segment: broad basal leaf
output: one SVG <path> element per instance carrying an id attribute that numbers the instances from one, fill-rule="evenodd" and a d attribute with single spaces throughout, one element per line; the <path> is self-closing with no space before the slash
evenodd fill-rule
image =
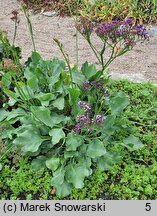
<path id="1" fill-rule="evenodd" d="M 8 115 L 6 119 L 7 121 L 11 122 L 11 120 L 15 120 L 15 121 L 19 119 L 19 117 L 22 117 L 27 115 L 25 111 L 23 109 L 19 108 L 15 109 L 14 109 L 10 112 L 8 112 Z"/>
<path id="2" fill-rule="evenodd" d="M 50 101 L 55 99 L 55 95 L 51 93 L 42 93 L 35 95 L 35 99 L 36 98 L 40 100 L 42 106 L 48 106 L 50 102 Z"/>
<path id="3" fill-rule="evenodd" d="M 31 165 L 32 169 L 36 171 L 43 169 L 47 166 L 45 165 L 46 157 L 41 155 L 41 156 L 36 157 L 32 162 Z"/>
<path id="4" fill-rule="evenodd" d="M 137 150 L 143 147 L 144 147 L 144 146 L 140 140 L 138 140 L 140 139 L 132 135 L 130 135 L 130 136 L 124 139 L 122 144 L 120 144 L 124 146 L 130 151 L 132 151 Z"/>
<path id="5" fill-rule="evenodd" d="M 54 126 L 62 122 L 64 124 L 66 124 L 69 119 L 70 118 L 61 114 L 60 115 L 54 112 L 51 114 L 52 118 L 52 122 L 53 126 Z"/>
<path id="6" fill-rule="evenodd" d="M 34 64 L 38 64 L 41 59 L 42 59 L 40 55 L 38 54 L 40 53 L 38 53 L 34 51 L 33 50 L 31 57 L 32 63 Z"/>
<path id="7" fill-rule="evenodd" d="M 50 110 L 48 108 L 42 107 L 32 106 L 31 108 L 32 112 L 37 119 L 38 120 L 39 120 L 45 124 L 46 125 L 51 127 L 53 125 L 52 120 L 52 118 L 50 114 Z"/>
<path id="8" fill-rule="evenodd" d="M 72 164 L 67 167 L 66 174 L 66 178 L 68 182 L 73 184 L 75 188 L 82 188 L 84 185 L 84 178 L 88 176 L 89 176 L 90 172 L 89 171 L 86 167 L 86 166 L 79 164 L 73 164 L 75 163 Z"/>
<path id="9" fill-rule="evenodd" d="M 72 70 L 73 82 L 79 85 L 82 85 L 86 80 L 85 76 L 82 74 L 80 74 L 82 73 L 78 71 L 76 67 L 75 66 Z"/>
<path id="10" fill-rule="evenodd" d="M 38 80 L 37 76 L 33 75 L 27 82 L 27 84 L 32 90 L 37 91 L 39 90 L 38 81 Z"/>
<path id="11" fill-rule="evenodd" d="M 80 146 L 83 144 L 83 138 L 80 136 L 73 135 L 75 134 L 72 132 L 68 134 L 66 140 L 66 151 L 74 151 Z"/>
<path id="12" fill-rule="evenodd" d="M 95 139 L 91 141 L 88 145 L 87 152 L 87 156 L 91 157 L 92 158 L 100 157 L 101 156 L 105 154 L 106 152 L 106 150 L 104 146 L 103 142 L 99 141 L 101 140 Z"/>
<path id="13" fill-rule="evenodd" d="M 60 163 L 60 159 L 58 157 L 54 156 L 50 157 L 50 158 L 46 160 L 46 164 L 47 168 L 48 168 L 53 171 L 55 171 L 58 167 Z"/>
<path id="14" fill-rule="evenodd" d="M 108 152 L 106 152 L 106 154 L 98 158 L 97 158 L 96 162 L 97 160 L 97 165 L 100 170 L 111 170 L 116 163 L 120 161 L 121 157 L 116 153 Z"/>
<path id="15" fill-rule="evenodd" d="M 55 187 L 57 187 L 58 184 L 58 186 L 62 184 L 63 184 L 65 175 L 65 170 L 62 169 L 64 168 L 58 168 L 54 173 L 53 171 L 53 176 L 51 181 L 51 185 Z"/>
<path id="16" fill-rule="evenodd" d="M 64 108 L 64 96 L 61 96 L 59 97 L 52 102 L 54 103 L 52 103 L 54 107 L 55 107 L 60 110 L 63 110 Z"/>
<path id="17" fill-rule="evenodd" d="M 16 101 L 18 101 L 18 95 L 14 92 L 8 89 L 4 88 L 3 89 L 4 93 L 9 97 L 15 100 Z"/>
<path id="18" fill-rule="evenodd" d="M 75 116 L 79 111 L 78 104 L 79 97 L 80 95 L 80 93 L 79 89 L 75 88 L 73 89 L 69 88 L 68 91 L 69 92 L 70 104 L 72 107 L 72 111 Z"/>
<path id="19" fill-rule="evenodd" d="M 72 184 L 71 184 L 66 181 L 64 181 L 63 184 L 57 185 L 56 186 L 56 192 L 57 196 L 61 197 L 65 197 L 69 195 L 71 192 L 73 187 Z"/>
<path id="20" fill-rule="evenodd" d="M 9 139 L 7 138 L 12 139 L 12 136 L 16 133 L 16 129 L 7 121 L 4 121 L 0 123 L 1 132 L 0 135 L 0 139 Z"/>
<path id="21" fill-rule="evenodd" d="M 78 152 L 74 151 L 64 151 L 64 157 L 65 159 L 69 158 L 73 158 L 74 156 L 78 156 Z"/>
<path id="22" fill-rule="evenodd" d="M 88 80 L 95 75 L 97 71 L 95 65 L 88 65 L 88 62 L 85 62 L 82 66 L 81 70 L 84 75 L 87 79 Z"/>
<path id="23" fill-rule="evenodd" d="M 111 97 L 109 103 L 109 107 L 110 105 L 112 115 L 117 115 L 122 113 L 124 109 L 128 106 L 129 102 L 129 98 L 122 92 L 119 92 L 117 93 L 112 96 Z"/>
<path id="24" fill-rule="evenodd" d="M 55 129 L 51 129 L 51 132 L 50 130 L 49 134 L 52 138 L 52 144 L 54 145 L 58 143 L 59 143 L 59 141 L 65 137 L 65 134 L 63 130 L 61 129 L 63 128 L 53 128 Z"/>
<path id="25" fill-rule="evenodd" d="M 23 151 L 26 152 L 36 152 L 41 144 L 42 144 L 43 140 L 40 135 L 40 131 L 34 126 L 36 125 L 27 125 L 25 126 L 21 126 L 18 131 L 17 133 L 17 137 L 18 138 L 14 139 L 13 144 L 21 146 Z"/>
<path id="26" fill-rule="evenodd" d="M 8 115 L 9 112 L 5 111 L 5 109 L 1 108 L 0 111 L 0 122 L 4 120 Z"/>

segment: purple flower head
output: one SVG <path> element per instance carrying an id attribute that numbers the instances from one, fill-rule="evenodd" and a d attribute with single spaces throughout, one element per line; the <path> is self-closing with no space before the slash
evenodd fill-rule
<path id="1" fill-rule="evenodd" d="M 103 94 L 107 97 L 111 96 L 110 95 L 107 89 L 103 87 L 102 90 Z"/>
<path id="2" fill-rule="evenodd" d="M 103 83 L 102 82 L 98 82 L 94 80 L 94 81 L 91 82 L 91 85 L 95 87 L 97 90 L 101 90 L 106 97 L 110 96 L 109 95 L 109 93 L 106 88 L 103 87 Z"/>
<path id="3" fill-rule="evenodd" d="M 78 117 L 78 121 L 84 123 L 86 123 L 90 121 L 88 117 L 84 115 L 82 115 Z"/>
<path id="4" fill-rule="evenodd" d="M 80 109 L 84 109 L 84 112 L 90 114 L 91 116 L 92 112 L 91 114 L 92 105 L 85 102 L 79 101 L 78 104 L 80 108 Z"/>
<path id="5" fill-rule="evenodd" d="M 107 40 L 109 37 L 111 40 L 115 40 L 115 30 L 121 25 L 121 21 L 115 20 L 111 21 L 111 22 L 98 26 L 95 31 L 98 36 Z"/>
<path id="6" fill-rule="evenodd" d="M 86 91 L 90 91 L 90 82 L 88 81 L 84 82 L 80 87 L 82 89 Z"/>
<path id="7" fill-rule="evenodd" d="M 123 25 L 133 25 L 133 19 L 131 18 L 129 18 L 123 22 Z"/>
<path id="8" fill-rule="evenodd" d="M 85 103 L 84 106 L 84 111 L 87 113 L 91 112 L 92 106 L 93 105 Z"/>
<path id="9" fill-rule="evenodd" d="M 136 31 L 136 34 L 142 38 L 147 39 L 149 39 L 149 37 L 148 33 L 146 29 L 143 25 L 144 24 L 139 24 L 134 26 L 134 30 Z"/>
<path id="10" fill-rule="evenodd" d="M 80 101 L 79 100 L 78 104 L 81 110 L 83 108 L 84 102 Z"/>
<path id="11" fill-rule="evenodd" d="M 79 124 L 76 124 L 73 130 L 75 134 L 79 134 L 80 130 L 83 125 L 82 123 L 77 123 Z"/>
<path id="12" fill-rule="evenodd" d="M 94 125 L 103 124 L 106 118 L 105 117 L 101 117 L 103 116 L 99 114 L 97 116 L 96 114 L 95 120 L 93 120 Z"/>

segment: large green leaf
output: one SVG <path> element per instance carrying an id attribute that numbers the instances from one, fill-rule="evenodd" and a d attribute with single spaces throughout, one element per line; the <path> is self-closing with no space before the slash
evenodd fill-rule
<path id="1" fill-rule="evenodd" d="M 63 128 L 54 128 L 50 130 L 49 134 L 52 138 L 52 144 L 54 145 L 58 143 L 59 143 L 59 141 L 65 137 L 65 134 L 63 130 L 61 129 Z"/>
<path id="2" fill-rule="evenodd" d="M 115 115 L 108 115 L 103 125 L 103 127 L 101 131 L 102 133 L 102 137 L 104 140 L 109 138 L 115 131 L 116 129 L 115 125 L 116 117 Z"/>
<path id="3" fill-rule="evenodd" d="M 76 151 L 64 151 L 64 157 L 65 159 L 70 158 L 72 158 L 78 156 L 79 153 Z"/>
<path id="4" fill-rule="evenodd" d="M 118 92 L 113 95 L 111 97 L 109 101 L 109 107 L 110 105 L 112 115 L 116 115 L 121 114 L 126 107 L 127 107 L 130 102 L 129 103 L 129 98 L 122 92 Z"/>
<path id="5" fill-rule="evenodd" d="M 73 88 L 69 88 L 68 90 L 70 98 L 70 104 L 72 107 L 72 111 L 75 116 L 79 111 L 78 103 L 79 99 L 80 93 L 79 89 L 75 88 L 71 89 Z"/>
<path id="6" fill-rule="evenodd" d="M 99 141 L 101 140 L 95 139 L 93 140 L 88 144 L 87 155 L 88 156 L 92 158 L 100 157 L 101 156 L 105 154 L 106 152 L 106 150 L 104 146 L 103 142 Z"/>
<path id="7" fill-rule="evenodd" d="M 43 169 L 47 166 L 45 165 L 46 157 L 41 155 L 41 156 L 36 157 L 32 162 L 31 165 L 32 169 L 36 171 Z"/>
<path id="8" fill-rule="evenodd" d="M 144 146 L 140 140 L 138 140 L 140 139 L 132 135 L 130 135 L 130 136 L 124 139 L 123 141 L 124 142 L 120 144 L 124 146 L 130 151 L 134 151 L 139 149 L 143 147 L 144 147 Z"/>
<path id="9" fill-rule="evenodd" d="M 87 60 L 82 66 L 81 70 L 82 72 L 86 78 L 88 80 L 95 75 L 97 71 L 95 65 L 88 65 L 88 64 Z"/>
<path id="10" fill-rule="evenodd" d="M 97 160 L 97 165 L 100 170 L 111 170 L 116 163 L 120 161 L 121 157 L 116 153 L 108 152 L 106 152 L 106 154 L 98 158 L 97 158 L 96 162 Z"/>
<path id="11" fill-rule="evenodd" d="M 0 135 L 0 139 L 9 139 L 7 138 L 12 139 L 12 136 L 16 133 L 16 129 L 7 121 L 4 121 L 0 123 L 1 131 Z"/>
<path id="12" fill-rule="evenodd" d="M 12 80 L 12 74 L 9 70 L 9 72 L 4 73 L 4 75 L 3 75 L 1 80 L 3 87 L 5 87 L 3 86 L 7 87 L 11 84 Z"/>
<path id="13" fill-rule="evenodd" d="M 1 108 L 0 111 L 0 122 L 4 120 L 8 115 L 8 113 L 9 112 L 5 111 L 5 109 Z"/>
<path id="14" fill-rule="evenodd" d="M 38 79 L 36 75 L 33 75 L 27 82 L 27 84 L 32 90 L 37 91 L 39 90 L 38 81 Z"/>
<path id="15" fill-rule="evenodd" d="M 17 134 L 17 138 L 14 139 L 13 144 L 20 146 L 21 146 L 23 151 L 26 152 L 36 152 L 39 148 L 43 141 L 43 140 L 40 135 L 40 131 L 34 126 L 36 125 L 24 125 L 26 126 L 22 126 L 18 129 Z"/>
<path id="16" fill-rule="evenodd" d="M 69 119 L 70 118 L 61 114 L 60 115 L 56 113 L 52 113 L 52 122 L 53 126 L 54 126 L 62 122 L 64 124 L 66 124 Z"/>
<path id="17" fill-rule="evenodd" d="M 66 151 L 76 151 L 76 149 L 84 143 L 83 140 L 84 139 L 80 136 L 77 136 L 72 132 L 68 134 L 66 140 Z"/>
<path id="18" fill-rule="evenodd" d="M 23 109 L 19 108 L 15 109 L 14 109 L 10 112 L 8 112 L 8 116 L 7 116 L 6 120 L 9 121 L 12 119 L 13 119 L 27 115 L 26 114 L 26 113 Z"/>
<path id="19" fill-rule="evenodd" d="M 51 127 L 53 125 L 52 120 L 52 118 L 50 114 L 50 110 L 47 108 L 42 107 L 32 106 L 31 109 L 36 118 L 42 122 L 46 125 Z"/>
<path id="20" fill-rule="evenodd" d="M 73 187 L 72 184 L 71 184 L 66 181 L 65 180 L 62 184 L 58 185 L 56 185 L 56 193 L 58 197 L 64 197 L 68 196 L 71 192 Z"/>
<path id="21" fill-rule="evenodd" d="M 51 62 L 51 72 L 52 70 L 51 75 L 49 78 L 50 90 L 51 90 L 55 83 L 57 83 L 60 79 L 59 80 L 61 72 L 63 71 L 65 67 L 65 63 L 64 62 L 59 60 L 58 58 L 54 58 Z"/>
<path id="22" fill-rule="evenodd" d="M 66 178 L 68 182 L 73 184 L 75 188 L 82 188 L 84 185 L 84 178 L 88 176 L 89 176 L 90 173 L 86 166 L 82 164 L 71 164 L 67 167 L 66 174 Z"/>
<path id="23" fill-rule="evenodd" d="M 47 168 L 48 168 L 53 171 L 55 171 L 58 167 L 60 163 L 60 159 L 58 157 L 54 156 L 50 157 L 50 158 L 46 160 L 46 164 Z"/>
<path id="24" fill-rule="evenodd" d="M 51 93 L 44 93 L 40 92 L 40 93 L 35 95 L 35 98 L 39 99 L 41 103 L 42 106 L 48 106 L 50 102 L 50 101 L 55 99 L 55 95 Z"/>
<path id="25" fill-rule="evenodd" d="M 38 64 L 41 59 L 42 59 L 40 55 L 38 54 L 40 53 L 38 53 L 34 51 L 33 50 L 31 57 L 32 63 L 34 64 Z"/>
<path id="26" fill-rule="evenodd" d="M 61 167 L 59 168 L 54 172 L 53 171 L 53 176 L 51 181 L 51 185 L 57 187 L 57 184 L 58 186 L 63 184 L 65 176 L 65 169 L 64 171 L 62 167 Z"/>
<path id="27" fill-rule="evenodd" d="M 86 80 L 85 76 L 80 72 L 78 71 L 76 67 L 75 66 L 72 70 L 72 72 L 73 82 L 79 85 L 83 84 Z"/>
<path id="28" fill-rule="evenodd" d="M 4 88 L 3 89 L 4 93 L 9 97 L 13 98 L 16 102 L 18 99 L 18 95 L 14 92 L 8 89 Z"/>
<path id="29" fill-rule="evenodd" d="M 61 110 L 65 109 L 64 108 L 64 96 L 61 96 L 59 97 L 53 101 L 52 105 L 58 109 Z"/>

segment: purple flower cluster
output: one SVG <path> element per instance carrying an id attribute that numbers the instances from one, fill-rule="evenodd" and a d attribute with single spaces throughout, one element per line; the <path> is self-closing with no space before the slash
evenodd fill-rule
<path id="1" fill-rule="evenodd" d="M 80 87 L 81 89 L 86 91 L 90 91 L 93 86 L 96 90 L 98 90 L 102 91 L 105 96 L 108 97 L 109 95 L 109 93 L 107 89 L 103 87 L 103 83 L 99 81 L 94 80 L 94 81 L 89 82 L 89 81 L 84 82 Z"/>
<path id="2" fill-rule="evenodd" d="M 75 134 L 78 134 L 80 132 L 81 128 L 82 127 L 86 128 L 88 132 L 91 131 L 90 125 L 91 121 L 90 120 L 87 116 L 83 115 L 80 115 L 78 118 L 78 122 L 80 123 L 76 124 L 75 128 L 73 130 Z"/>
<path id="3" fill-rule="evenodd" d="M 92 127 L 93 129 L 93 125 L 96 126 L 101 125 L 105 122 L 105 118 L 101 115 L 99 114 L 93 119 L 91 119 L 84 115 L 82 115 L 78 117 L 78 122 L 80 122 L 76 124 L 73 130 L 75 134 L 79 134 L 81 129 L 82 128 L 86 129 L 88 132 L 92 132 L 93 131 Z"/>
<path id="4" fill-rule="evenodd" d="M 121 22 L 117 20 L 114 20 L 110 22 L 102 25 L 100 25 L 97 27 L 96 27 L 95 31 L 97 35 L 101 38 L 105 39 L 106 41 L 108 38 L 111 39 L 114 43 L 117 35 L 116 34 L 116 30 L 120 27 L 121 23 Z"/>
<path id="5" fill-rule="evenodd" d="M 85 102 L 79 101 L 78 104 L 81 110 L 82 109 L 83 109 L 85 113 L 89 114 L 90 116 L 92 114 L 91 109 L 92 109 L 92 105 Z"/>
<path id="6" fill-rule="evenodd" d="M 96 117 L 93 121 L 94 125 L 96 125 L 96 126 L 100 124 L 103 124 L 105 122 L 106 118 L 99 114 L 97 115 L 96 116 Z"/>
<path id="7" fill-rule="evenodd" d="M 101 125 L 102 127 L 102 125 L 105 121 L 106 118 L 104 117 L 100 114 L 97 114 L 94 118 L 94 116 L 91 110 L 92 108 L 92 106 L 91 105 L 86 103 L 87 102 L 79 101 L 78 104 L 80 108 L 84 110 L 85 114 L 83 115 L 78 116 L 78 122 L 75 126 L 73 130 L 75 134 L 79 134 L 81 129 L 84 129 L 88 131 L 88 132 L 92 132 L 93 131 L 93 127 L 96 126 Z"/>
<path id="8" fill-rule="evenodd" d="M 124 43 L 126 46 L 133 47 L 135 44 L 136 36 L 140 37 L 142 39 L 148 39 L 149 37 L 148 33 L 146 29 L 143 25 L 139 24 L 138 25 L 134 25 L 133 20 L 130 18 L 124 21 L 117 20 L 113 20 L 107 23 L 103 24 L 92 24 L 92 22 L 86 18 L 81 18 L 80 23 L 77 27 L 79 31 L 80 31 L 82 35 L 87 35 L 87 33 L 92 34 L 90 33 L 94 30 L 97 35 L 103 40 L 105 41 L 109 40 L 113 43 L 116 43 L 120 38 L 124 39 Z"/>
<path id="9" fill-rule="evenodd" d="M 73 130 L 75 135 L 78 134 L 79 134 L 80 131 L 82 126 L 84 125 L 81 123 L 77 123 L 79 124 L 76 124 Z"/>
<path id="10" fill-rule="evenodd" d="M 90 82 L 88 81 L 84 82 L 80 87 L 81 89 L 86 91 L 90 91 Z"/>
<path id="11" fill-rule="evenodd" d="M 135 26 L 134 27 L 135 32 L 136 30 L 137 35 L 141 37 L 141 38 L 148 39 L 149 39 L 149 37 L 148 33 L 146 29 L 143 25 L 144 24 L 139 24 Z"/>

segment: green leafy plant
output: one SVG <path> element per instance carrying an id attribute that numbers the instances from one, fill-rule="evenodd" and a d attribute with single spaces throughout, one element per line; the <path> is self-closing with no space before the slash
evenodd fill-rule
<path id="1" fill-rule="evenodd" d="M 8 71 L 3 77 L 2 81 L 3 93 L 8 96 L 8 100 L 0 110 L 0 124 L 2 131 L 1 138 L 5 143 L 8 149 L 20 149 L 27 155 L 32 157 L 32 167 L 37 170 L 46 167 L 51 170 L 53 175 L 51 183 L 56 189 L 57 194 L 60 198 L 69 195 L 73 188 L 81 189 L 84 185 L 84 179 L 92 174 L 95 165 L 101 170 L 111 170 L 115 164 L 120 161 L 121 157 L 120 153 L 115 150 L 112 146 L 122 146 L 131 151 L 137 150 L 143 147 L 142 142 L 132 133 L 127 119 L 122 116 L 125 109 L 129 104 L 129 97 L 122 92 L 114 92 L 110 94 L 105 86 L 109 80 L 104 72 L 110 63 L 117 57 L 130 50 L 133 46 L 137 36 L 143 39 L 147 39 L 148 35 L 145 28 L 141 25 L 134 26 L 131 19 L 123 22 L 119 21 L 113 21 L 104 25 L 92 26 L 91 22 L 83 18 L 81 23 L 76 26 L 86 39 L 101 64 L 102 69 L 97 71 L 96 67 L 85 62 L 79 71 L 77 64 L 71 68 L 68 56 L 63 49 L 63 45 L 56 39 L 54 39 L 63 55 L 66 62 L 54 58 L 46 62 L 36 51 L 32 52 L 32 56 L 28 60 L 24 68 L 22 68 L 22 76 L 19 80 L 18 74 Z M 101 51 L 97 51 L 91 41 L 91 32 L 95 28 L 95 32 L 102 39 L 103 47 Z M 104 63 L 104 54 L 107 44 L 111 49 L 111 55 L 108 61 Z M 29 25 L 33 43 L 34 44 L 32 32 L 29 18 L 25 12 L 26 19 Z M 8 76 L 14 88 L 8 90 Z M 124 135 L 119 138 L 115 134 L 125 131 Z M 115 46 L 120 46 L 120 51 L 115 51 Z"/>
<path id="2" fill-rule="evenodd" d="M 83 189 L 73 189 L 71 195 L 63 199 L 80 199 L 82 200 L 89 199 L 87 200 L 100 199 L 116 199 L 123 200 L 130 199 L 134 200 L 136 199 L 140 200 L 155 199 L 157 198 L 156 182 L 156 174 L 157 170 L 156 166 L 157 146 L 157 123 L 155 127 L 155 121 L 157 116 L 156 109 L 157 87 L 149 83 L 141 84 L 137 84 L 126 81 L 111 81 L 107 85 L 110 92 L 115 92 L 121 90 L 128 94 L 131 101 L 125 110 L 123 117 L 129 118 L 129 124 L 133 124 L 132 133 L 141 139 L 145 146 L 145 147 L 137 151 L 129 152 L 120 145 L 113 146 L 122 158 L 121 162 L 108 171 L 95 170 L 93 166 L 93 172 L 91 176 L 85 179 Z M 17 149 L 16 151 L 6 154 L 1 161 L 2 165 L 2 169 L 0 175 L 0 188 L 2 192 L 0 198 L 1 199 L 30 199 L 32 196 L 32 199 L 61 199 L 63 198 L 55 196 L 50 192 L 52 191 L 51 184 L 52 173 L 42 169 L 38 171 L 32 171 L 30 164 L 31 158 L 22 157 L 21 154 L 17 154 Z M 125 130 L 121 131 L 116 134 L 116 139 L 120 140 L 127 135 Z M 0 156 L 5 150 L 5 145 L 0 143 Z M 40 167 L 40 159 L 38 164 L 32 164 L 32 167 L 38 169 L 35 165 Z"/>
<path id="3" fill-rule="evenodd" d="M 138 139 L 128 133 L 128 137 L 123 137 L 123 140 L 115 140 L 114 135 L 117 131 L 128 130 L 126 121 L 121 118 L 121 114 L 129 103 L 129 99 L 124 93 L 120 92 L 109 95 L 108 91 L 103 86 L 103 78 L 96 80 L 97 74 L 98 73 L 94 65 L 83 64 L 81 71 L 77 71 L 76 67 L 72 68 L 71 71 L 73 77 L 72 80 L 70 74 L 65 69 L 65 63 L 56 58 L 48 61 L 44 61 L 37 52 L 33 52 L 31 59 L 24 71 L 24 79 L 16 82 L 14 91 L 8 90 L 7 86 L 2 89 L 9 98 L 8 106 L 13 108 L 9 111 L 1 108 L 1 126 L 3 130 L 0 137 L 5 141 L 7 146 L 11 146 L 14 148 L 20 147 L 24 153 L 34 158 L 31 165 L 37 170 L 45 166 L 53 172 L 52 184 L 57 190 L 57 195 L 62 197 L 68 195 L 71 191 L 73 187 L 78 188 L 82 188 L 84 184 L 84 178 L 92 174 L 93 165 L 97 164 L 98 168 L 105 170 L 110 170 L 120 159 L 120 155 L 109 150 L 112 145 L 122 145 L 132 151 L 141 148 L 143 145 Z M 5 81 L 2 86 L 5 86 Z"/>
<path id="4" fill-rule="evenodd" d="M 82 16 L 87 16 L 90 20 L 94 21 L 98 21 L 102 23 L 105 23 L 112 20 L 117 19 L 123 20 L 128 18 L 132 18 L 134 21 L 134 23 L 148 23 L 153 22 L 151 23 L 156 23 L 157 11 L 157 4 L 156 0 L 116 0 L 108 1 L 98 0 L 94 1 L 90 0 L 83 0 L 82 2 L 82 6 L 79 12 Z"/>

